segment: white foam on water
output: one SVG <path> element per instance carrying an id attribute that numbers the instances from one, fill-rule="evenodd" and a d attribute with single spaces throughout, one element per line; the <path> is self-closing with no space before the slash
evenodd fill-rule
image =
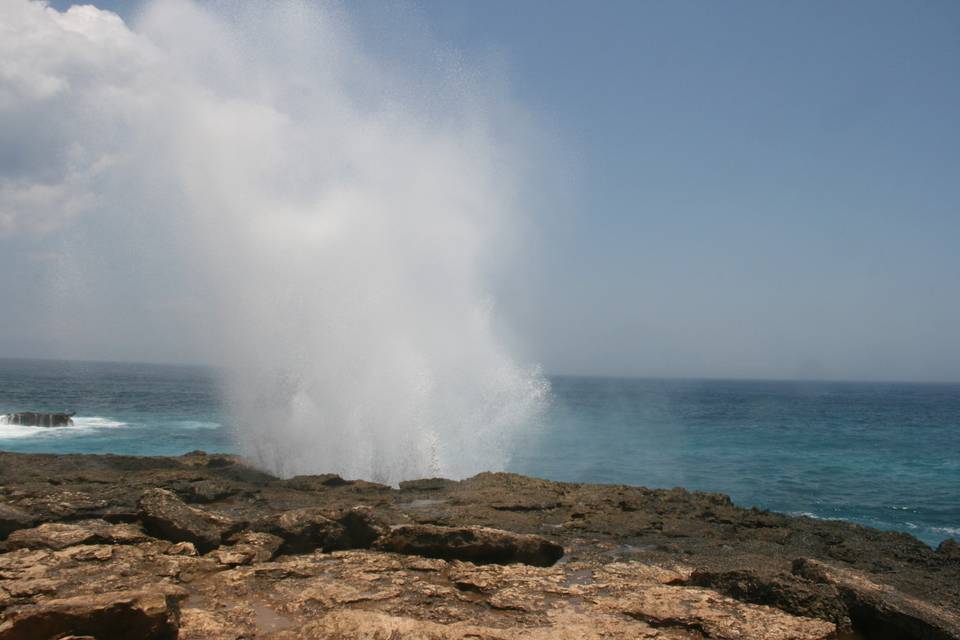
<path id="1" fill-rule="evenodd" d="M 804 517 L 824 521 L 849 521 L 847 518 L 822 516 L 811 512 L 801 511 L 793 511 L 791 512 L 787 512 L 787 515 L 798 517 Z"/>
<path id="2" fill-rule="evenodd" d="M 190 430 L 209 430 L 218 429 L 222 426 L 219 422 L 199 421 L 178 421 L 170 425 L 175 428 Z"/>
<path id="3" fill-rule="evenodd" d="M 73 428 L 102 429 L 122 428 L 129 425 L 125 422 L 103 417 L 96 416 L 90 417 L 74 416 L 73 419 L 74 424 Z"/>
<path id="4" fill-rule="evenodd" d="M 87 435 L 106 429 L 114 429 L 128 427 L 127 423 L 100 416 L 85 417 L 76 415 L 73 419 L 74 424 L 69 426 L 53 427 L 38 427 L 9 424 L 7 420 L 0 418 L 0 440 L 11 440 L 29 438 L 63 438 Z"/>

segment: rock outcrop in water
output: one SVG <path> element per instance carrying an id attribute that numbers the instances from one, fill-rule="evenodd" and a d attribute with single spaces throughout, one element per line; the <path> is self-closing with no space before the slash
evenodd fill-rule
<path id="1" fill-rule="evenodd" d="M 3 422 L 7 424 L 22 426 L 41 427 L 54 427 L 71 426 L 74 424 L 72 418 L 75 414 L 74 412 L 64 413 L 26 412 L 18 412 L 2 416 Z"/>
<path id="2" fill-rule="evenodd" d="M 328 475 L 277 479 L 249 467 L 236 457 L 195 453 L 178 458 L 0 454 L 0 640 L 76 637 L 216 639 L 506 638 L 825 639 L 856 631 L 863 638 L 960 638 L 960 564 L 949 542 L 936 552 L 907 535 L 738 508 L 722 495 L 618 486 L 557 483 L 509 474 L 482 474 L 460 482 L 436 479 L 402 483 L 400 489 Z"/>

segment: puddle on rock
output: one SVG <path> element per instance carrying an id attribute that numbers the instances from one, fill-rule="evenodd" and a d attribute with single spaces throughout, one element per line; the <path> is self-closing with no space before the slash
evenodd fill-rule
<path id="1" fill-rule="evenodd" d="M 579 585 L 587 585 L 593 582 L 593 573 L 592 569 L 577 569 L 570 572 L 565 575 L 563 584 L 565 587 L 569 587 Z"/>
<path id="2" fill-rule="evenodd" d="M 255 618 L 255 624 L 260 631 L 270 632 L 283 630 L 291 627 L 295 625 L 295 621 L 285 615 L 281 614 L 270 608 L 260 604 L 253 604 L 252 607 Z"/>

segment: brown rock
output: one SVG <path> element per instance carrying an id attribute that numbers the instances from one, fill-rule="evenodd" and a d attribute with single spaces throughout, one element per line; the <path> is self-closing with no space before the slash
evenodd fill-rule
<path id="1" fill-rule="evenodd" d="M 58 550 L 77 545 L 110 544 L 133 544 L 150 540 L 138 526 L 130 524 L 111 524 L 102 520 L 91 520 L 74 523 L 46 523 L 34 528 L 21 529 L 10 534 L 5 544 L 6 549 L 28 548 L 33 549 L 45 548 Z"/>
<path id="2" fill-rule="evenodd" d="M 505 564 L 520 563 L 542 566 L 552 566 L 563 554 L 563 547 L 539 536 L 515 533 L 483 527 L 446 527 L 431 525 L 402 525 L 393 528 L 375 543 L 376 548 L 400 553 L 434 558 L 463 560 L 480 564 L 489 563 Z"/>
<path id="3" fill-rule="evenodd" d="M 0 503 L 0 540 L 7 538 L 10 533 L 19 529 L 31 527 L 38 522 L 36 518 L 23 510 L 8 504 Z"/>
<path id="4" fill-rule="evenodd" d="M 147 532 L 154 536 L 174 542 L 192 542 L 200 552 L 204 553 L 213 549 L 220 545 L 223 538 L 237 528 L 237 524 L 227 517 L 187 505 L 171 491 L 156 488 L 145 491 L 138 502 L 139 514 Z"/>
<path id="5" fill-rule="evenodd" d="M 706 634 L 754 633 L 774 607 L 794 621 L 799 614 L 834 622 L 849 610 L 858 612 L 854 631 L 873 639 L 882 623 L 897 637 L 935 640 L 957 636 L 943 626 L 893 626 L 892 616 L 948 618 L 960 610 L 960 562 L 951 559 L 953 542 L 934 550 L 907 535 L 882 532 L 846 523 L 799 518 L 737 507 L 723 496 L 676 490 L 553 482 L 508 474 L 484 474 L 459 482 L 434 479 L 403 484 L 399 489 L 317 475 L 284 481 L 253 469 L 238 458 L 195 453 L 178 458 L 78 455 L 0 454 L 0 511 L 13 516 L 4 534 L 29 528 L 13 541 L 24 548 L 0 550 L 0 619 L 8 620 L 53 599 L 92 597 L 95 593 L 180 588 L 185 598 L 179 640 L 258 638 L 309 640 L 324 637 L 485 638 L 553 640 L 568 638 L 690 640 Z M 99 540 L 82 530 L 92 517 L 111 522 L 134 522 L 148 513 L 137 504 L 144 492 L 156 487 L 171 490 L 187 504 L 172 501 L 177 521 L 198 518 L 215 529 L 215 548 L 197 557 L 195 543 L 149 538 L 142 542 L 111 533 L 105 544 L 73 544 Z M 491 526 L 501 535 L 538 534 L 565 546 L 564 560 L 546 568 L 523 563 L 485 564 L 475 532 Z M 464 562 L 366 550 L 335 550 L 355 547 L 390 548 L 376 540 L 396 535 L 383 525 L 444 525 L 440 552 L 423 539 L 409 541 L 412 551 L 472 559 Z M 790 558 L 817 558 L 873 584 L 879 595 L 791 573 Z M 270 556 L 277 541 L 268 530 L 240 534 L 238 525 L 220 533 L 221 516 L 232 523 L 282 520 L 291 540 L 328 553 Z M 636 596 L 668 587 L 661 603 L 638 605 Z M 668 605 L 686 614 L 648 619 Z M 473 540 L 450 541 L 460 529 L 473 532 Z"/>
<path id="6" fill-rule="evenodd" d="M 167 555 L 187 556 L 194 557 L 198 555 L 198 552 L 194 544 L 190 542 L 179 542 L 171 545 L 166 551 Z"/>
<path id="7" fill-rule="evenodd" d="M 316 549 L 327 551 L 350 548 L 351 544 L 345 527 L 326 516 L 330 513 L 320 509 L 307 507 L 263 517 L 250 524 L 252 531 L 271 534 L 283 540 L 281 553 L 309 553 Z"/>
<path id="8" fill-rule="evenodd" d="M 851 624 L 846 608 L 835 587 L 831 585 L 815 583 L 791 574 L 768 574 L 747 569 L 729 571 L 696 570 L 683 584 L 711 588 L 739 601 L 775 607 L 793 615 L 827 620 L 835 623 L 841 630 L 850 630 Z"/>
<path id="9" fill-rule="evenodd" d="M 174 640 L 177 636 L 179 611 L 174 597 L 158 593 L 123 591 L 49 601 L 14 612 L 0 626 L 0 640 L 45 640 L 69 635 L 102 638 L 134 638 L 146 640 Z"/>
<path id="10" fill-rule="evenodd" d="M 186 491 L 181 494 L 186 501 L 198 503 L 212 503 L 238 493 L 238 489 L 231 484 L 216 480 L 201 480 L 190 484 Z"/>
<path id="11" fill-rule="evenodd" d="M 344 528 L 351 548 L 369 548 L 374 542 L 388 531 L 389 527 L 378 519 L 371 508 L 363 506 L 359 506 L 348 510 L 339 515 L 337 520 Z"/>
<path id="12" fill-rule="evenodd" d="M 849 612 L 855 628 L 866 636 L 916 638 L 936 640 L 953 640 L 960 637 L 960 615 L 901 593 L 891 586 L 878 584 L 856 571 L 835 567 L 819 561 L 801 558 L 794 561 L 793 566 L 794 573 L 815 582 L 834 586 L 840 594 Z"/>
<path id="13" fill-rule="evenodd" d="M 285 541 L 281 538 L 268 533 L 252 532 L 245 532 L 231 537 L 232 544 L 228 546 L 222 546 L 209 554 L 222 564 L 232 566 L 271 561 Z"/>
<path id="14" fill-rule="evenodd" d="M 954 538 L 948 538 L 941 542 L 937 549 L 937 553 L 946 559 L 955 560 L 960 560 L 960 544 Z"/>
<path id="15" fill-rule="evenodd" d="M 610 607 L 623 611 L 633 618 L 651 623 L 658 627 L 674 627 L 698 631 L 710 638 L 718 640 L 738 640 L 748 638 L 755 640 L 824 640 L 835 637 L 836 628 L 834 624 L 824 621 L 793 616 L 769 607 L 744 604 L 710 590 L 683 587 L 653 586 L 617 600 L 607 602 Z"/>

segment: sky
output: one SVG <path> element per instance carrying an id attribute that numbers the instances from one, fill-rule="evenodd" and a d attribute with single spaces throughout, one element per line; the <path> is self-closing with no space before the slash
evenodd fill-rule
<path id="1" fill-rule="evenodd" d="M 374 48 L 403 47 L 410 30 L 423 32 L 468 64 L 496 70 L 505 88 L 535 123 L 548 157 L 535 184 L 547 193 L 524 236 L 525 266 L 496 286 L 496 308 L 521 356 L 556 374 L 929 381 L 960 381 L 960 89 L 960 5 L 953 2 L 618 2 L 423 0 L 389 5 L 366 1 L 347 5 L 359 33 Z M 0 333 L 0 355 L 58 357 L 43 329 L 20 325 Z M 8 302 L 30 299 L 17 265 L 8 265 L 0 279 L 0 292 Z M 164 354 L 146 348 L 102 355 L 119 359 L 162 359 Z M 99 2 L 128 20 L 138 12 L 137 2 Z"/>

